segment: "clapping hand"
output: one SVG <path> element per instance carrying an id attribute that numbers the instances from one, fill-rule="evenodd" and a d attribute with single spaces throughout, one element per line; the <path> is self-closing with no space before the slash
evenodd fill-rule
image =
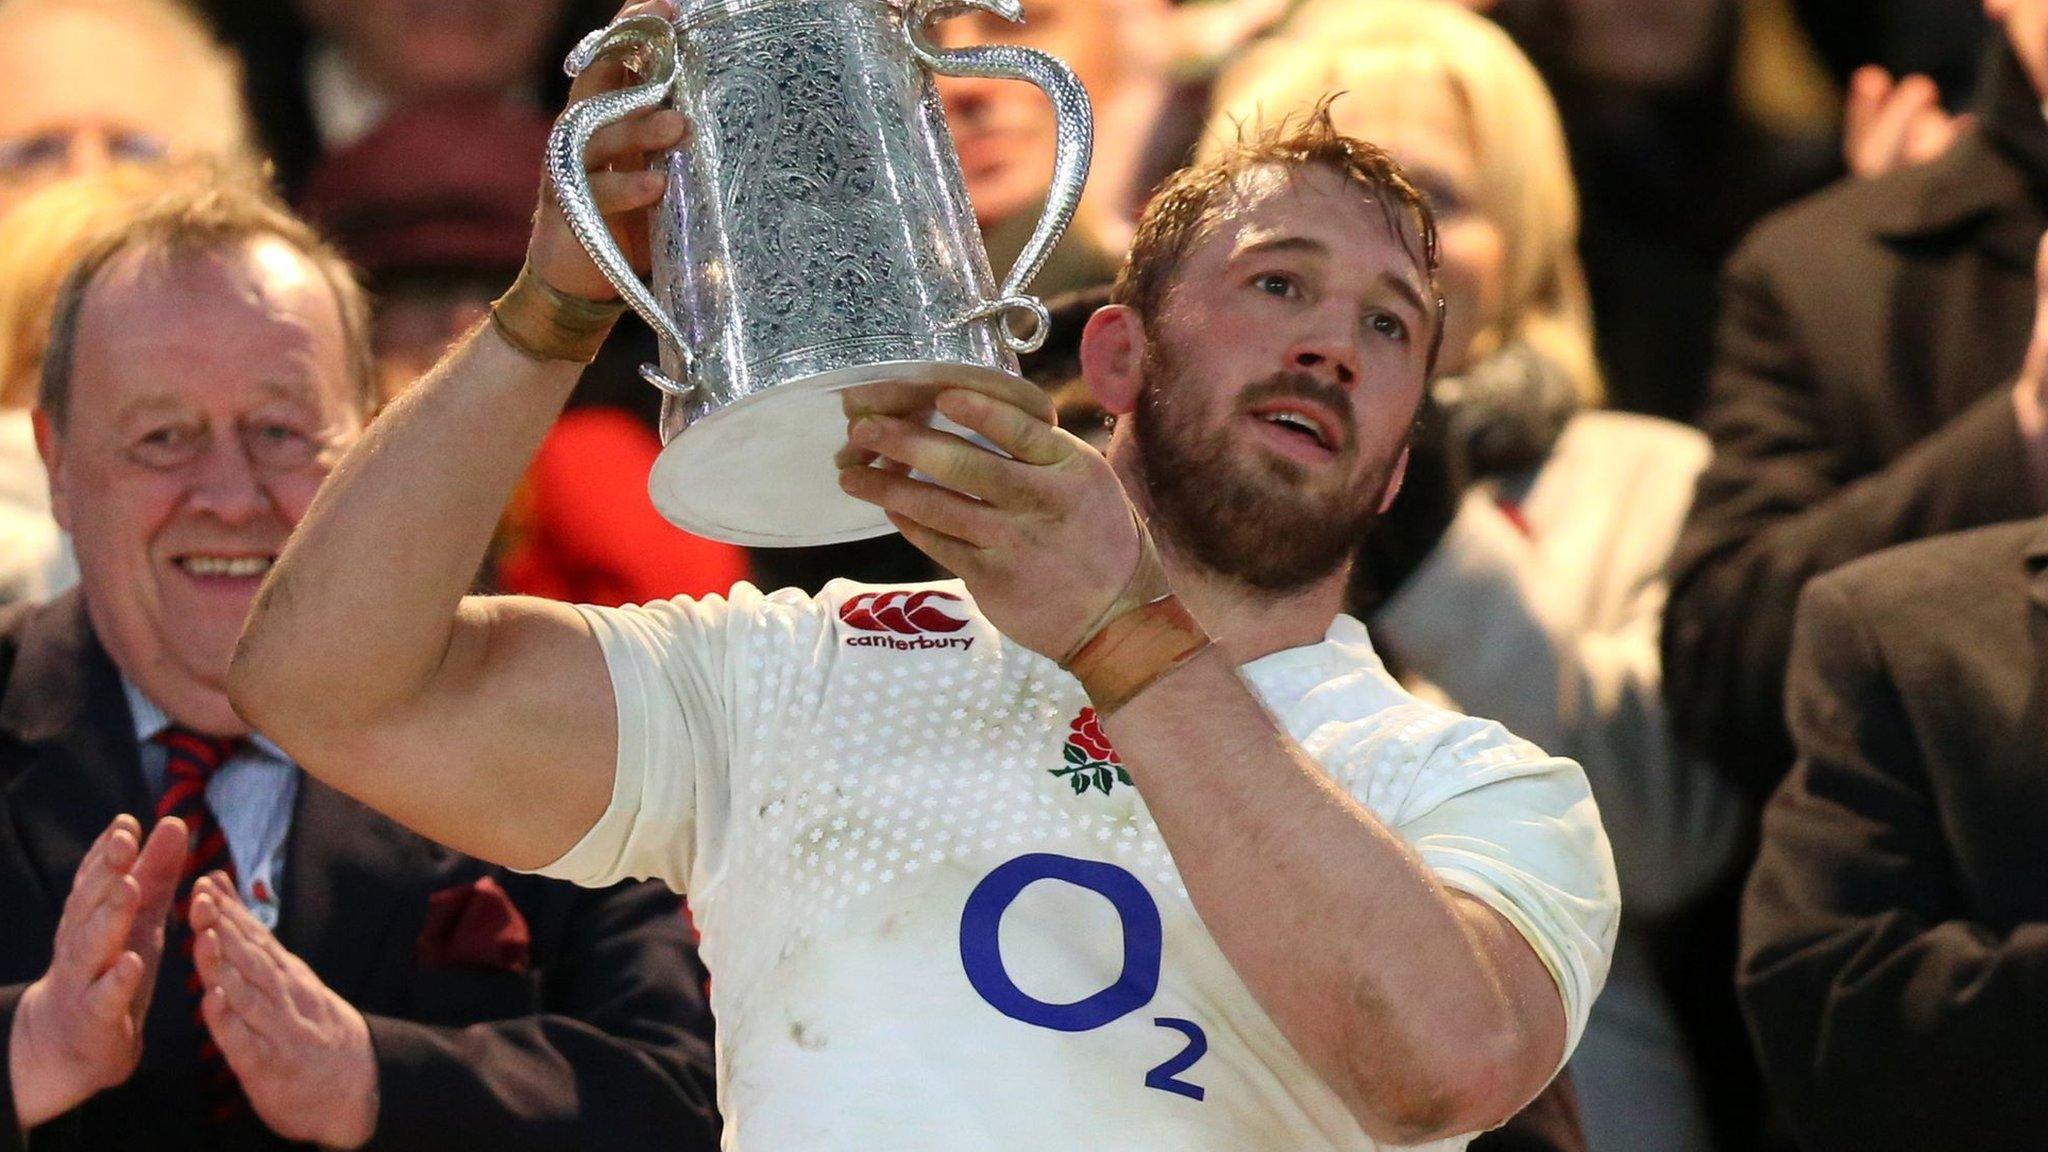
<path id="1" fill-rule="evenodd" d="M 377 1115 L 377 1073 L 367 1024 L 361 1013 L 326 986 L 301 959 L 291 954 L 242 905 L 226 876 L 215 872 L 196 883 L 191 909 L 196 967 L 203 984 L 202 1016 L 258 1117 L 280 1137 L 335 1148 L 359 1148 L 374 1132 Z"/>
<path id="2" fill-rule="evenodd" d="M 1913 75 L 1896 80 L 1882 67 L 1865 66 L 1851 77 L 1845 113 L 1844 157 L 1853 175 L 1870 178 L 1935 159 L 1947 152 L 1973 121 L 1968 115 L 1952 116 L 1942 107 L 1937 86 L 1925 76 Z"/>
<path id="3" fill-rule="evenodd" d="M 139 820 L 126 814 L 116 818 L 88 850 L 75 876 L 56 930 L 51 963 L 44 975 L 24 990 L 17 1007 L 9 1041 L 9 1073 L 19 1125 L 25 1132 L 76 1107 L 100 1091 L 127 1081 L 141 1057 L 143 1027 L 164 945 L 165 925 L 186 854 L 187 830 L 178 818 L 164 819 L 144 838 Z"/>
<path id="4" fill-rule="evenodd" d="M 2027 452 L 2037 494 L 2048 500 L 2048 237 L 2044 237 L 2037 252 L 2036 277 L 2036 316 L 2029 345 L 2012 392 L 2012 397 L 2022 442 Z"/>

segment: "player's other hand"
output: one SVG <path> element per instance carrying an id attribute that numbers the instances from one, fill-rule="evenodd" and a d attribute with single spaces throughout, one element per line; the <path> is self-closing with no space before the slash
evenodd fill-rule
<path id="1" fill-rule="evenodd" d="M 225 876 L 216 872 L 195 884 L 190 916 L 195 938 L 194 962 L 203 985 L 202 1016 L 257 1116 L 281 1138 L 332 1148 L 360 1148 L 374 1133 L 377 1116 L 377 1071 L 367 1024 L 361 1013 L 324 984 L 303 961 L 289 952 L 245 909 Z"/>
<path id="2" fill-rule="evenodd" d="M 593 201 L 607 220 L 623 254 L 644 274 L 650 262 L 648 209 L 661 200 L 667 181 L 660 157 L 687 142 L 692 128 L 686 115 L 674 109 L 659 107 L 632 115 L 595 133 L 585 154 Z M 615 299 L 619 294 L 591 261 L 571 231 L 550 187 L 543 187 L 527 260 L 546 283 L 564 294 L 591 299 Z M 571 86 L 570 103 L 639 83 L 623 51 L 608 54 L 588 67 Z M 617 18 L 648 14 L 674 19 L 672 0 L 640 0 L 623 8 Z"/>
<path id="3" fill-rule="evenodd" d="M 24 1132 L 75 1108 L 96 1093 L 126 1081 L 137 1065 L 142 1051 L 142 1030 L 164 944 L 165 925 L 186 853 L 187 830 L 177 818 L 163 819 L 145 838 L 135 816 L 118 816 L 90 847 L 76 873 L 57 926 L 49 969 L 23 992 L 16 1009 L 9 1039 L 8 1071 L 19 1123 Z"/>
<path id="4" fill-rule="evenodd" d="M 981 392 L 953 388 L 938 395 L 937 411 L 1010 454 L 1008 458 L 948 432 L 887 415 L 858 416 L 849 427 L 849 443 L 856 453 L 879 456 L 897 468 L 842 467 L 840 482 L 846 493 L 880 506 L 910 542 L 963 579 L 981 609 L 1003 634 L 1054 660 L 1063 658 L 1122 590 L 1138 564 L 1140 544 L 1129 500 L 1111 465 L 1098 451 L 1038 415 Z"/>

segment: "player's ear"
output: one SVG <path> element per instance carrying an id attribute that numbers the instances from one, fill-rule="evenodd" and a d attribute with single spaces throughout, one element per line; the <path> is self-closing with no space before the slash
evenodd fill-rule
<path id="1" fill-rule="evenodd" d="M 1410 449 L 1404 447 L 1391 472 L 1378 509 L 1379 515 L 1385 515 L 1391 508 L 1403 485 L 1410 458 Z"/>
<path id="2" fill-rule="evenodd" d="M 1135 409 L 1144 381 L 1144 364 L 1148 338 L 1141 316 L 1128 306 L 1111 304 L 1094 312 L 1084 326 L 1080 346 L 1082 374 L 1092 394 L 1105 411 L 1115 416 L 1127 415 Z"/>

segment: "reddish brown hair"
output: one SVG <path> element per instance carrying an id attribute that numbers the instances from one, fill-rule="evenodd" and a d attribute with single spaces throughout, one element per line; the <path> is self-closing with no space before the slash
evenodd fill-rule
<path id="1" fill-rule="evenodd" d="M 1319 167 L 1336 173 L 1370 201 L 1380 206 L 1397 237 L 1417 233 L 1422 243 L 1422 268 L 1436 313 L 1429 358 L 1432 371 L 1442 336 L 1443 302 L 1436 281 L 1439 256 L 1435 218 L 1423 194 L 1410 183 L 1398 164 L 1379 146 L 1339 133 L 1329 114 L 1330 97 L 1319 102 L 1304 115 L 1241 133 L 1238 141 L 1175 173 L 1155 193 L 1140 219 L 1131 248 L 1112 288 L 1111 302 L 1132 307 L 1148 324 L 1160 314 L 1188 252 L 1216 219 L 1226 202 L 1257 172 L 1269 168 L 1291 173 Z"/>

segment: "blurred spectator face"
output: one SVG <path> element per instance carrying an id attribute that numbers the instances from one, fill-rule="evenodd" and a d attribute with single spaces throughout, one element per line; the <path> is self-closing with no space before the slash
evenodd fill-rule
<path id="1" fill-rule="evenodd" d="M 434 94 L 475 94 L 500 92 L 528 82 L 535 73 L 563 14 L 566 0 L 298 0 L 299 9 L 308 23 L 333 42 L 362 77 L 388 95 L 402 99 Z"/>
<path id="2" fill-rule="evenodd" d="M 281 239 L 265 238 L 220 251 L 146 260 L 135 251 L 116 256 L 89 287 L 79 313 L 70 397 L 62 432 L 39 412 L 38 429 L 58 521 L 72 536 L 95 629 L 118 664 L 146 693 L 189 721 L 239 726 L 225 705 L 225 675 L 242 623 L 260 582 L 359 421 L 338 298 L 317 266 Z"/>
<path id="3" fill-rule="evenodd" d="M 1986 0 L 1985 9 L 1990 18 L 2003 27 L 2007 36 L 2037 92 L 2048 98 L 2048 0 Z"/>
<path id="4" fill-rule="evenodd" d="M 1408 54 L 1386 53 L 1380 66 L 1355 71 L 1348 92 L 1332 107 L 1333 121 L 1342 133 L 1379 144 L 1393 155 L 1436 212 L 1441 250 L 1439 283 L 1448 307 L 1440 367 L 1446 374 L 1459 374 L 1470 363 L 1481 334 L 1497 330 L 1501 324 L 1508 243 L 1501 227 L 1485 213 L 1479 185 L 1480 163 L 1466 106 L 1442 71 Z"/>
<path id="5" fill-rule="evenodd" d="M 17 0 L 0 5 L 0 76 L 6 77 L 6 97 L 0 100 L 0 214 L 37 187 L 56 178 L 101 170 L 125 161 L 153 161 L 178 154 L 237 155 L 246 151 L 247 134 L 235 67 L 190 17 L 159 3 L 110 4 L 45 0 Z"/>
<path id="6" fill-rule="evenodd" d="M 985 227 L 1038 208 L 1050 185 L 1056 139 L 1056 121 L 1049 102 L 1039 88 L 1021 81 L 940 76 L 936 81 L 963 167 L 971 203 Z M 970 11 L 936 24 L 933 36 L 942 45 L 1017 44 L 1045 51 L 1068 64 L 1097 103 L 1106 101 L 1121 79 L 1122 39 L 1117 10 L 1122 0 L 1025 0 L 1026 21 L 1016 25 L 986 12 Z"/>

